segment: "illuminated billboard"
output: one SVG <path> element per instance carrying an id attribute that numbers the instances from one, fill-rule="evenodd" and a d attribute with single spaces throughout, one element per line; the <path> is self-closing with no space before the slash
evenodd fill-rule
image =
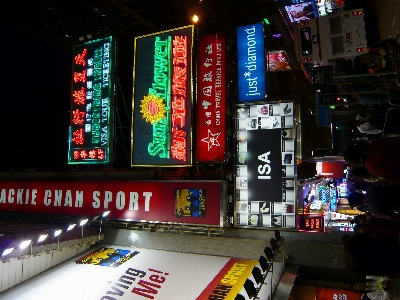
<path id="1" fill-rule="evenodd" d="M 239 27 L 237 29 L 237 42 L 238 64 L 238 78 L 239 102 L 245 102 L 259 100 L 265 100 L 266 94 L 265 65 L 264 33 L 264 27 L 262 23 L 255 24 Z"/>
<path id="2" fill-rule="evenodd" d="M 246 295 L 244 287 L 246 281 L 255 286 L 255 280 L 252 274 L 252 270 L 259 265 L 258 260 L 217 255 L 209 255 L 150 249 L 117 245 L 94 246 L 88 251 L 82 252 L 83 247 L 70 249 L 63 248 L 58 251 L 40 252 L 33 262 L 26 259 L 8 258 L 9 262 L 2 264 L 2 289 L 8 291 L 2 294 L 1 300 L 40 299 L 46 300 L 55 299 L 117 300 L 158 300 L 172 299 L 179 300 L 183 299 L 198 300 L 214 299 L 229 300 L 238 299 L 238 293 Z M 41 280 L 26 280 L 28 274 L 32 276 L 47 267 L 64 261 L 49 272 L 41 272 Z M 271 290 L 270 285 L 264 284 L 258 292 L 259 299 L 266 299 Z M 274 274 L 283 271 L 282 263 L 274 262 Z M 272 268 L 265 280 L 271 283 Z M 78 255 L 73 259 L 63 258 Z M 24 280 L 23 285 L 15 285 Z"/>
<path id="3" fill-rule="evenodd" d="M 285 10 L 288 16 L 292 23 L 298 23 L 304 21 L 305 21 L 318 17 L 316 10 L 314 1 L 305 1 L 305 2 L 288 5 L 285 6 Z"/>
<path id="4" fill-rule="evenodd" d="M 68 164 L 101 164 L 113 162 L 113 116 L 112 112 L 114 92 L 115 54 L 115 42 L 114 37 L 109 37 L 95 40 L 78 45 L 73 48 L 72 86 L 71 99 L 71 113 L 69 131 L 69 141 Z"/>
<path id="5" fill-rule="evenodd" d="M 299 215 L 298 218 L 298 231 L 317 232 L 325 232 L 324 216 L 322 215 Z"/>
<path id="6" fill-rule="evenodd" d="M 0 181 L 0 210 L 50 214 L 58 214 L 74 216 L 93 216 L 101 214 L 106 210 L 110 211 L 108 218 L 138 221 L 165 222 L 222 226 L 225 219 L 225 204 L 226 187 L 224 181 L 131 181 L 83 181 Z"/>
<path id="7" fill-rule="evenodd" d="M 279 227 L 294 228 L 296 223 L 295 216 L 296 174 L 295 176 L 296 156 L 295 147 L 296 143 L 294 123 L 294 107 L 292 102 L 243 106 L 236 106 L 235 131 L 236 129 L 235 188 L 235 198 L 236 226 L 266 227 Z"/>
<path id="8" fill-rule="evenodd" d="M 290 60 L 285 50 L 275 50 L 273 51 L 269 51 L 267 54 L 267 71 L 283 71 L 292 70 L 291 63 L 290 65 Z"/>
<path id="9" fill-rule="evenodd" d="M 135 38 L 134 79 L 133 106 L 132 151 L 131 166 L 179 166 L 192 164 L 191 126 L 192 86 L 192 50 L 194 26 L 189 26 Z"/>
<path id="10" fill-rule="evenodd" d="M 225 37 L 219 34 L 215 34 L 202 37 L 199 39 L 198 66 L 198 76 L 197 91 L 198 91 L 197 112 L 196 158 L 196 162 L 222 162 L 225 160 L 226 120 L 226 44 Z"/>
<path id="11" fill-rule="evenodd" d="M 317 18 L 319 16 L 315 0 L 275 0 L 275 2 L 281 15 L 283 20 L 287 27 L 293 39 L 294 27 L 296 23 L 306 22 L 311 19 Z M 318 1 L 319 3 L 325 1 L 324 0 Z"/>

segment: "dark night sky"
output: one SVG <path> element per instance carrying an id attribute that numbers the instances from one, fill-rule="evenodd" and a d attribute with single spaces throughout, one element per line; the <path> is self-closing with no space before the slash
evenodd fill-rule
<path id="1" fill-rule="evenodd" d="M 0 157 L 0 170 L 23 170 L 27 169 L 48 170 L 68 169 L 67 161 L 68 137 L 71 66 L 71 52 L 51 45 L 23 34 L 1 23 L 0 30 L 2 41 L 0 49 L 2 57 L 0 86 L 2 90 L 0 112 L 0 134 L 1 138 Z"/>

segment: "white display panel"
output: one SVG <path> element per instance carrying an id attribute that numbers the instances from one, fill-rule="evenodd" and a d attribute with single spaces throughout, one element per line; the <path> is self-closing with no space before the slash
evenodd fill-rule
<path id="1" fill-rule="evenodd" d="M 208 299 L 224 284 L 229 292 L 226 299 L 233 299 L 242 290 L 245 279 L 250 278 L 253 267 L 258 265 L 258 261 L 245 259 L 192 254 L 108 245 L 94 248 L 72 261 L 68 261 L 32 280 L 26 282 L 1 296 L 1 300 L 26 300 L 83 299 L 92 300 L 106 299 L 110 300 L 115 299 Z M 240 266 L 241 271 L 235 275 L 236 283 L 223 282 L 223 279 Z M 10 270 L 2 268 L 2 284 L 6 283 Z M 62 253 L 62 251 L 55 251 L 54 253 Z"/>
<path id="2" fill-rule="evenodd" d="M 278 227 L 295 228 L 296 224 L 295 217 L 296 164 L 296 141 L 294 123 L 294 106 L 292 102 L 241 106 L 236 108 L 236 154 L 235 163 L 236 175 L 235 180 L 236 226 L 271 227 Z"/>

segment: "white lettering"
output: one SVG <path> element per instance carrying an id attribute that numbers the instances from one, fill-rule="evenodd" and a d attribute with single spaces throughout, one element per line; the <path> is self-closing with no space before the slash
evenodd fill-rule
<path id="1" fill-rule="evenodd" d="M 150 199 L 152 195 L 152 192 L 144 192 L 143 195 L 145 198 L 145 211 L 150 211 Z"/>
<path id="2" fill-rule="evenodd" d="M 99 200 L 100 192 L 98 191 L 93 191 L 93 200 L 92 204 L 93 208 L 99 208 L 100 206 L 100 198 Z"/>
<path id="3" fill-rule="evenodd" d="M 125 193 L 121 191 L 119 191 L 116 196 L 116 207 L 119 211 L 120 210 L 124 209 L 125 205 Z"/>
<path id="4" fill-rule="evenodd" d="M 138 210 L 138 200 L 139 196 L 137 192 L 130 192 L 130 197 L 129 210 Z"/>
<path id="5" fill-rule="evenodd" d="M 268 151 L 268 152 L 258 156 L 258 159 L 263 162 L 265 162 L 266 163 L 262 165 L 258 165 L 258 173 L 261 175 L 267 174 L 266 175 L 270 174 L 270 173 L 272 169 L 270 165 L 270 161 L 268 156 L 270 155 L 270 151 Z M 258 179 L 271 179 L 271 176 L 258 176 Z"/>

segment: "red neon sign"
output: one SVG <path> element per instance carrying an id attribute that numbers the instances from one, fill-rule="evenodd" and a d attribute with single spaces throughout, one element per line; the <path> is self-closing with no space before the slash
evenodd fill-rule
<path id="1" fill-rule="evenodd" d="M 185 125 L 186 111 L 185 102 L 186 98 L 187 74 L 187 49 L 188 45 L 187 40 L 187 36 L 174 36 L 173 43 L 173 67 L 172 94 L 173 94 L 171 106 L 172 106 L 171 120 L 172 126 L 171 153 L 172 157 L 179 160 L 186 161 L 186 131 L 182 129 Z"/>
<path id="2" fill-rule="evenodd" d="M 305 215 L 299 215 L 299 220 L 298 224 L 299 228 L 299 231 L 320 232 L 324 232 L 325 230 L 324 220 L 324 216 L 319 215 L 315 216 Z"/>

